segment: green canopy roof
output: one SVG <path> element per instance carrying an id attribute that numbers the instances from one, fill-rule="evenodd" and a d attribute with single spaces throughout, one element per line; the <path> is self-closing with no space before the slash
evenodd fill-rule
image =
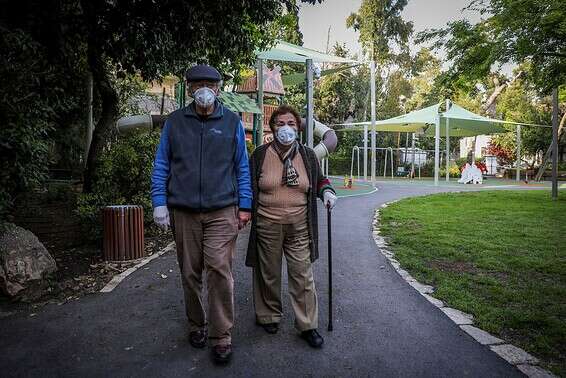
<path id="1" fill-rule="evenodd" d="M 238 113 L 242 112 L 260 114 L 262 112 L 254 100 L 249 97 L 245 95 L 233 92 L 223 92 L 221 91 L 218 98 L 226 107 L 234 112 Z"/>
<path id="2" fill-rule="evenodd" d="M 307 59 L 311 59 L 315 62 L 350 63 L 354 63 L 355 61 L 350 59 L 334 56 L 303 47 L 295 45 L 279 40 L 276 45 L 276 46 L 269 50 L 258 52 L 256 54 L 257 58 L 263 59 L 283 61 L 294 62 L 300 62 L 304 63 Z"/>
<path id="3" fill-rule="evenodd" d="M 446 112 L 440 112 L 440 104 L 438 104 L 402 115 L 388 119 L 376 121 L 377 131 L 402 132 L 417 132 L 422 131 L 425 136 L 434 137 L 437 118 L 440 115 L 440 130 L 441 136 L 446 136 L 446 122 L 449 121 L 449 135 L 453 137 L 483 135 L 501 133 L 507 131 L 502 126 L 503 121 L 491 119 L 471 112 L 452 102 L 451 108 Z M 371 125 L 371 122 L 359 122 L 361 123 L 341 124 L 345 126 L 354 126 L 355 129 L 360 129 L 362 125 Z"/>

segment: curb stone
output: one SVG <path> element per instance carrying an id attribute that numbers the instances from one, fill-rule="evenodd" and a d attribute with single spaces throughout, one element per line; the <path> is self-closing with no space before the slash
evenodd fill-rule
<path id="1" fill-rule="evenodd" d="M 109 283 L 104 286 L 100 291 L 102 293 L 108 293 L 112 291 L 128 276 L 151 261 L 176 248 L 174 242 L 171 242 L 164 248 L 158 252 L 146 258 L 142 259 L 139 263 L 124 271 L 116 275 L 111 279 Z"/>
<path id="2" fill-rule="evenodd" d="M 376 210 L 372 225 L 372 233 L 374 241 L 380 253 L 384 255 L 390 264 L 401 277 L 411 286 L 431 303 L 438 308 L 465 332 L 478 342 L 483 345 L 489 346 L 492 351 L 512 365 L 516 366 L 522 373 L 531 378 L 551 378 L 556 376 L 544 369 L 538 366 L 539 360 L 522 349 L 510 344 L 505 344 L 505 341 L 494 336 L 485 331 L 473 326 L 473 316 L 453 308 L 446 307 L 442 301 L 430 296 L 434 291 L 434 287 L 419 282 L 414 278 L 405 270 L 401 268 L 400 264 L 395 258 L 394 252 L 390 248 L 386 239 L 381 235 L 379 226 L 380 212 L 381 208 L 385 208 L 400 200 L 396 200 L 383 204 Z"/>

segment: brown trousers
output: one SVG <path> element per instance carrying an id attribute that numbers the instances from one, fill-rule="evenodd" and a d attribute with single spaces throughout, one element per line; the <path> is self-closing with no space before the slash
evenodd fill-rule
<path id="1" fill-rule="evenodd" d="M 288 281 L 292 307 L 295 315 L 295 327 L 300 331 L 316 329 L 318 325 L 318 307 L 312 267 L 310 259 L 309 238 L 308 228 L 306 219 L 293 224 L 277 224 L 258 214 L 257 218 L 258 258 L 258 264 L 254 271 L 254 302 L 257 322 L 261 324 L 274 323 L 279 323 L 282 316 L 281 285 L 282 256 L 285 255 L 288 271 Z"/>
<path id="2" fill-rule="evenodd" d="M 232 265 L 238 229 L 237 207 L 232 206 L 206 213 L 194 213 L 179 209 L 172 209 L 173 228 L 177 250 L 178 261 L 181 273 L 186 309 L 190 331 L 202 330 L 208 328 L 209 339 L 212 345 L 231 344 L 231 332 L 234 320 L 234 310 Z M 208 298 L 208 322 L 202 299 L 203 283 L 202 276 L 206 270 Z"/>

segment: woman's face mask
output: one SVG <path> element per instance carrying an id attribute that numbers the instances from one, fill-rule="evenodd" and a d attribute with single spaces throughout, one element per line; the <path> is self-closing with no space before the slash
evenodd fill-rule
<path id="1" fill-rule="evenodd" d="M 204 108 L 208 108 L 214 104 L 216 98 L 216 94 L 213 89 L 209 88 L 205 86 L 200 88 L 196 90 L 193 94 L 194 99 L 197 105 Z"/>
<path id="2" fill-rule="evenodd" d="M 295 129 L 287 124 L 280 126 L 277 130 L 276 135 L 277 141 L 283 145 L 289 145 L 293 143 L 296 139 L 297 137 L 297 133 Z"/>

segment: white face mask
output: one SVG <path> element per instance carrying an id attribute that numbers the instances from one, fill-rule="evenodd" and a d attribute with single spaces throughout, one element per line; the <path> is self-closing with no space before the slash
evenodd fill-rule
<path id="1" fill-rule="evenodd" d="M 290 126 L 286 124 L 278 128 L 276 135 L 277 141 L 283 145 L 289 145 L 293 143 L 296 139 L 297 137 L 297 133 L 295 129 Z"/>
<path id="2" fill-rule="evenodd" d="M 207 87 L 203 87 L 198 89 L 194 92 L 193 96 L 195 100 L 196 104 L 204 108 L 207 108 L 213 105 L 215 101 L 216 97 L 216 96 L 215 92 L 211 89 Z"/>

